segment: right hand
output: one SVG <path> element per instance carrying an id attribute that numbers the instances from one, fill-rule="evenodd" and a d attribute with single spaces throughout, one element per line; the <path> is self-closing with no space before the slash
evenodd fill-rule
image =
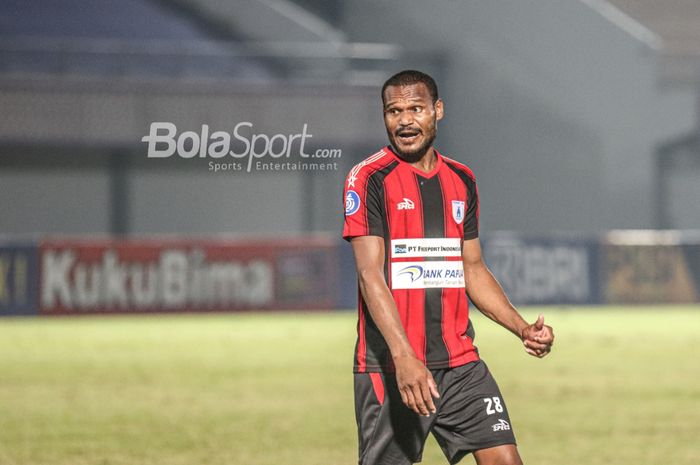
<path id="1" fill-rule="evenodd" d="M 536 322 L 524 328 L 521 334 L 521 337 L 525 347 L 526 352 L 539 358 L 546 356 L 550 352 L 554 340 L 554 336 L 552 327 L 544 324 L 544 317 L 541 313 Z"/>
<path id="2" fill-rule="evenodd" d="M 437 411 L 432 398 L 440 398 L 438 391 L 437 385 L 432 375 L 425 365 L 419 360 L 413 356 L 401 356 L 394 358 L 394 363 L 396 370 L 396 376 L 398 387 L 403 403 L 419 415 L 428 416 Z"/>

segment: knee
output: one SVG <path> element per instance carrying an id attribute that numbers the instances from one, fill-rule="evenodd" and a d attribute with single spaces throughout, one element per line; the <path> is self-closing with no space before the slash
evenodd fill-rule
<path id="1" fill-rule="evenodd" d="M 485 450 L 478 451 L 474 454 L 478 465 L 524 465 L 519 455 L 517 448 L 515 446 L 508 445 L 510 446 L 503 446 Z"/>
<path id="2" fill-rule="evenodd" d="M 514 449 L 507 452 L 498 463 L 500 465 L 524 465 L 519 455 L 518 451 L 514 447 Z"/>
<path id="3" fill-rule="evenodd" d="M 514 453 L 505 454 L 495 459 L 490 465 L 524 465 L 518 453 L 516 452 Z"/>
<path id="4" fill-rule="evenodd" d="M 497 463 L 500 465 L 523 465 L 523 463 L 520 457 L 517 453 L 510 455 Z"/>

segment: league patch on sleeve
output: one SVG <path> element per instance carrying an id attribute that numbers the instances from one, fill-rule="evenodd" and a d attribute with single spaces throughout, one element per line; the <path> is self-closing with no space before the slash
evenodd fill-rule
<path id="1" fill-rule="evenodd" d="M 346 194 L 345 201 L 345 215 L 352 215 L 358 211 L 360 207 L 360 197 L 356 192 L 352 190 L 348 190 Z"/>

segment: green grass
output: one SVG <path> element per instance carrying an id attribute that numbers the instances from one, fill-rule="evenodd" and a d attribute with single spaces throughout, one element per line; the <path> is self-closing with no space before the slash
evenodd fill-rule
<path id="1" fill-rule="evenodd" d="M 343 465 L 356 463 L 356 436 L 353 410 L 351 364 L 355 327 L 355 314 L 270 314 L 24 319 L 0 319 L 0 465 L 238 465 Z M 696 465 L 700 458 L 700 308 L 661 307 L 641 309 L 623 308 L 544 309 L 546 322 L 554 326 L 557 339 L 554 352 L 544 361 L 527 356 L 516 338 L 481 316 L 474 316 L 478 347 L 504 391 L 525 464 L 578 465 L 603 464 Z M 432 438 L 424 455 L 424 464 L 446 463 Z M 536 308 L 523 312 L 530 321 L 536 317 Z"/>

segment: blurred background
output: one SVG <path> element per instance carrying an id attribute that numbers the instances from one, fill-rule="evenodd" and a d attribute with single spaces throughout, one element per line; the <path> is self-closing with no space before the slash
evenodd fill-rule
<path id="1" fill-rule="evenodd" d="M 520 0 L 449 2 L 334 0 L 168 0 L 32 1 L 6 0 L 0 3 L 0 231 L 4 236 L 5 313 L 38 307 L 31 297 L 38 292 L 45 302 L 72 303 L 67 286 L 75 286 L 75 266 L 86 265 L 84 291 L 94 281 L 90 266 L 97 266 L 109 282 L 109 250 L 116 251 L 116 269 L 128 262 L 130 246 L 144 267 L 162 255 L 163 242 L 216 237 L 223 249 L 244 239 L 267 237 L 273 242 L 257 243 L 260 251 L 283 239 L 313 237 L 306 245 L 319 248 L 311 260 L 298 244 L 286 245 L 297 253 L 282 264 L 275 262 L 271 285 L 314 287 L 303 277 L 330 253 L 330 263 L 317 276 L 341 276 L 310 292 L 317 301 L 325 287 L 338 295 L 353 282 L 332 270 L 352 268 L 345 247 L 336 244 L 342 224 L 342 182 L 349 168 L 386 144 L 378 89 L 387 77 L 404 68 L 422 69 L 437 78 L 447 115 L 440 125 L 437 148 L 474 169 L 480 187 L 482 236 L 490 263 L 518 303 L 603 302 L 617 298 L 606 294 L 610 282 L 626 281 L 640 264 L 643 278 L 663 278 L 675 287 L 653 288 L 640 299 L 634 289 L 620 290 L 633 300 L 696 301 L 698 265 L 692 231 L 700 228 L 700 151 L 697 113 L 700 78 L 700 7 L 695 1 Z M 203 250 L 202 266 L 242 256 L 234 250 L 220 255 L 206 244 L 178 243 L 179 250 Z M 323 169 L 265 169 L 256 162 L 275 162 L 283 151 L 283 162 L 321 162 Z M 222 131 L 236 155 L 212 156 L 212 145 Z M 609 247 L 622 244 L 653 246 L 644 257 Z M 527 296 L 544 275 L 553 277 L 537 299 Z M 88 306 L 108 310 L 125 298 L 116 296 Z M 181 260 L 189 275 L 198 266 L 189 255 Z M 338 300 L 337 307 L 352 307 L 352 291 Z M 584 287 L 576 291 L 552 291 L 575 282 Z M 92 240 L 93 252 L 86 252 L 79 241 Z M 303 159 L 302 153 L 320 154 L 331 158 Z M 280 270 L 303 270 L 287 279 Z M 244 156 L 250 144 L 260 157 Z M 642 232 L 608 234 L 612 230 L 647 230 Z M 243 265 L 261 254 L 248 251 Z M 643 263 L 666 263 L 664 270 Z M 24 261 L 13 259 L 16 247 Z"/>
<path id="2" fill-rule="evenodd" d="M 91 0 L 1 0 L 0 5 L 0 317 L 0 465 L 352 464 L 357 456 L 351 373 L 357 291 L 350 246 L 341 240 L 344 177 L 351 167 L 387 144 L 379 88 L 391 74 L 410 67 L 434 75 L 447 110 L 435 144 L 441 152 L 470 166 L 476 174 L 481 200 L 480 235 L 487 263 L 529 322 L 543 312 L 558 336 L 554 352 L 543 361 L 524 355 L 519 340 L 473 311 L 478 346 L 504 391 L 526 464 L 700 464 L 699 355 L 700 341 L 700 3 L 696 0 Z M 425 463 L 445 463 L 438 446 L 429 441 Z M 121 314 L 113 319 L 71 316 Z"/>
<path id="3" fill-rule="evenodd" d="M 345 170 L 386 143 L 377 89 L 390 74 L 408 67 L 426 70 L 436 76 L 448 113 L 440 128 L 439 148 L 476 170 L 482 191 L 485 228 L 542 233 L 557 230 L 595 232 L 612 228 L 700 228 L 696 109 L 697 103 L 700 8 L 694 2 L 610 1 L 455 2 L 283 1 L 140 0 L 84 2 L 6 1 L 1 6 L 0 50 L 1 56 L 3 233 L 180 233 L 337 231 L 340 225 L 338 188 Z M 315 145 L 342 148 L 341 169 L 329 175 L 213 175 L 185 160 L 146 160 L 146 144 L 141 142 L 152 121 L 171 121 L 183 130 L 197 130 L 204 124 L 229 132 L 238 121 L 251 121 L 262 133 L 296 133 L 306 123 Z"/>

